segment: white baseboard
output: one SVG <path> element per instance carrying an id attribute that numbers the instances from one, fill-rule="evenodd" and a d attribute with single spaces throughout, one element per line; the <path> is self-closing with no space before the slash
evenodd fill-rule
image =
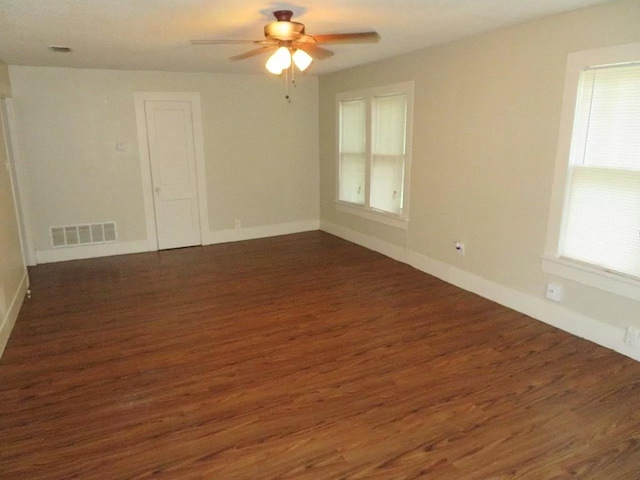
<path id="1" fill-rule="evenodd" d="M 316 230 L 320 229 L 320 222 L 317 220 L 308 220 L 303 221 L 266 225 L 264 226 L 232 229 L 210 232 L 207 237 L 207 244 L 215 244 L 255 239 L 297 233 Z"/>
<path id="2" fill-rule="evenodd" d="M 640 352 L 630 347 L 624 343 L 625 330 L 621 327 L 617 327 L 576 312 L 546 300 L 519 291 L 426 256 L 329 222 L 320 221 L 320 229 L 344 239 L 380 253 L 396 260 L 410 265 L 415 268 L 465 290 L 469 291 L 569 333 L 620 353 L 640 362 Z"/>
<path id="3" fill-rule="evenodd" d="M 409 264 L 408 251 L 403 247 L 397 246 L 384 241 L 333 223 L 321 221 L 320 226 L 321 230 L 362 246 L 382 254 L 400 262 Z"/>
<path id="4" fill-rule="evenodd" d="M 37 250 L 36 255 L 38 263 L 49 263 L 72 260 L 102 257 L 109 256 L 145 252 L 149 251 L 149 246 L 147 240 L 141 240 L 137 241 L 119 242 L 91 245 L 86 245 L 70 247 L 65 247 L 47 250 Z"/>
<path id="5" fill-rule="evenodd" d="M 40 250 L 36 252 L 38 263 L 48 263 L 72 260 L 145 252 L 151 251 L 149 244 L 146 239 L 141 241 L 118 242 L 94 245 L 86 245 L 45 250 Z M 320 225 L 319 220 L 309 220 L 294 222 L 268 225 L 256 227 L 233 229 L 211 232 L 204 236 L 205 245 L 240 241 L 310 231 L 319 229 Z"/>
<path id="6" fill-rule="evenodd" d="M 14 295 L 5 315 L 0 324 L 0 357 L 2 356 L 12 330 L 14 326 L 27 291 L 28 289 L 28 277 L 26 271 Z"/>

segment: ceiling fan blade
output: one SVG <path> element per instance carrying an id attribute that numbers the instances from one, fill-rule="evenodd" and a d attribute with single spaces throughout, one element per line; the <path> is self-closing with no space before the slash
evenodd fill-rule
<path id="1" fill-rule="evenodd" d="M 318 42 L 316 40 L 314 37 L 310 35 L 303 34 L 298 37 L 292 42 L 293 44 L 310 43 L 314 44 Z"/>
<path id="2" fill-rule="evenodd" d="M 327 49 L 320 47 L 315 44 L 311 43 L 304 43 L 300 44 L 296 44 L 296 48 L 304 51 L 310 55 L 315 59 L 322 60 L 330 57 L 334 55 L 334 53 Z"/>
<path id="3" fill-rule="evenodd" d="M 194 39 L 189 42 L 194 45 L 222 45 L 245 44 L 257 44 L 270 45 L 274 43 L 266 40 L 242 40 L 220 39 Z"/>
<path id="4" fill-rule="evenodd" d="M 278 45 L 268 45 L 244 53 L 239 55 L 234 56 L 229 58 L 230 61 L 234 61 L 241 60 L 267 52 L 276 49 Z"/>
<path id="5" fill-rule="evenodd" d="M 313 35 L 317 43 L 327 44 L 354 43 L 377 43 L 380 39 L 380 35 L 374 31 L 369 32 L 349 33 L 325 34 Z"/>

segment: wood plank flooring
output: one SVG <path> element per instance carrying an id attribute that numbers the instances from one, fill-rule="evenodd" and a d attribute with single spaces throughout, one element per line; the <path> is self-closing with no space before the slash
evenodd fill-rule
<path id="1" fill-rule="evenodd" d="M 640 364 L 454 287 L 397 262 L 324 233 L 312 232 L 247 242 L 38 266 L 31 271 L 33 298 L 26 301 L 0 364 L 0 479 L 418 479 L 639 479 L 640 471 Z"/>

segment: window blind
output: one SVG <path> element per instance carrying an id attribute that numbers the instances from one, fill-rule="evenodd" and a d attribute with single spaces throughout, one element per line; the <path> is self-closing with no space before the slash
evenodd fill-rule
<path id="1" fill-rule="evenodd" d="M 357 204 L 364 205 L 365 195 L 366 161 L 366 99 L 340 102 L 339 162 L 339 200 Z"/>
<path id="2" fill-rule="evenodd" d="M 626 64 L 589 69 L 582 73 L 576 109 L 568 175 L 567 196 L 559 255 L 599 266 L 605 269 L 640 278 L 640 64 Z"/>
<path id="3" fill-rule="evenodd" d="M 373 101 L 374 119 L 374 130 L 372 150 L 371 187 L 371 207 L 395 214 L 401 214 L 403 206 L 403 195 L 406 135 L 406 115 L 407 101 L 405 93 L 379 97 L 375 97 Z"/>

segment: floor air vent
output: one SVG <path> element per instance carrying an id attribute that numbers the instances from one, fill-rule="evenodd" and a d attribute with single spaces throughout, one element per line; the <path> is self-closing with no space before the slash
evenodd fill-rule
<path id="1" fill-rule="evenodd" d="M 117 231 L 115 222 L 102 223 L 81 225 L 69 226 L 51 227 L 51 238 L 53 247 L 63 247 L 114 242 L 117 240 Z"/>

